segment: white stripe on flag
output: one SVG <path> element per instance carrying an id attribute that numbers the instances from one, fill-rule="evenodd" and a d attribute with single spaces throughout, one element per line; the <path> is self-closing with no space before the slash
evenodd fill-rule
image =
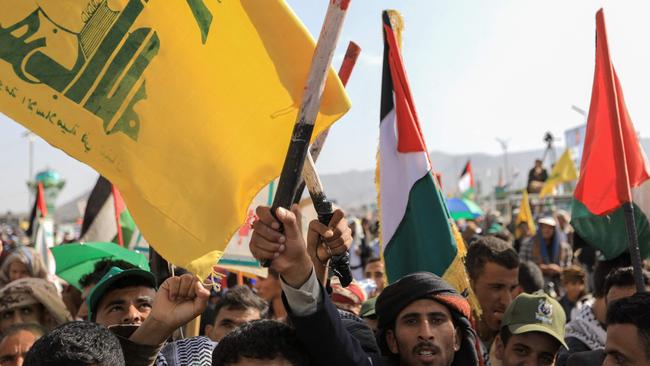
<path id="1" fill-rule="evenodd" d="M 391 240 L 405 214 L 410 192 L 415 183 L 429 172 L 431 168 L 426 152 L 401 153 L 397 151 L 397 135 L 395 110 L 391 110 L 380 124 L 380 188 L 381 222 L 382 239 L 384 246 Z"/>
<path id="2" fill-rule="evenodd" d="M 465 173 L 461 178 L 458 183 L 458 187 L 461 194 L 467 191 L 471 188 L 471 176 L 469 173 Z"/>
<path id="3" fill-rule="evenodd" d="M 111 194 L 104 203 L 94 219 L 92 223 L 80 241 L 85 242 L 110 242 L 117 236 L 117 227 L 115 215 L 113 195 Z"/>

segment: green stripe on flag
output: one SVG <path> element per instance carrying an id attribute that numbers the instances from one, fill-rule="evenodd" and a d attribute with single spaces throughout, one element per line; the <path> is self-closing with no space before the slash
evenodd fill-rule
<path id="1" fill-rule="evenodd" d="M 574 198 L 572 206 L 572 218 L 571 223 L 574 228 L 580 237 L 584 239 L 588 244 L 600 250 L 606 259 L 612 259 L 627 251 L 628 251 L 628 240 L 623 208 L 624 207 L 620 207 L 612 213 L 608 215 L 599 216 L 592 213 L 588 210 L 586 206 Z M 634 215 L 640 249 L 642 258 L 650 258 L 650 224 L 647 218 L 636 204 L 633 204 L 634 210 Z"/>
<path id="2" fill-rule="evenodd" d="M 133 219 L 128 210 L 129 209 L 124 209 L 120 214 L 120 224 L 122 231 L 124 246 L 127 247 L 131 241 L 133 235 L 135 231 L 136 225 Z M 118 239 L 116 235 L 113 242 L 117 243 Z"/>
<path id="3" fill-rule="evenodd" d="M 449 225 L 449 215 L 445 203 L 445 199 L 434 183 L 433 177 L 430 172 L 425 176 L 417 181 L 411 189 L 405 214 L 390 242 L 386 246 L 384 257 L 388 279 L 392 283 L 405 275 L 419 271 L 427 271 L 442 276 L 453 261 L 457 253 L 457 246 Z"/>

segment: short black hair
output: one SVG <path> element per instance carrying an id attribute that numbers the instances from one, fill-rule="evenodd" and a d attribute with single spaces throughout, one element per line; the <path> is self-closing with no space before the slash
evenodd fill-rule
<path id="1" fill-rule="evenodd" d="M 44 335 L 48 332 L 46 328 L 38 324 L 32 323 L 18 323 L 20 324 L 15 324 L 6 329 L 2 334 L 1 337 L 3 339 L 18 333 L 22 331 L 26 331 L 33 334 L 39 338 Z"/>
<path id="2" fill-rule="evenodd" d="M 25 365 L 34 366 L 58 366 L 62 365 L 75 366 L 89 365 L 116 366 L 124 366 L 125 362 L 123 354 L 118 338 L 106 328 L 95 323 L 78 321 L 74 321 L 62 325 L 56 328 L 36 341 L 25 357 Z"/>
<path id="3" fill-rule="evenodd" d="M 281 356 L 294 366 L 309 366 L 309 360 L 308 355 L 304 349 L 294 329 L 283 323 L 272 320 L 258 320 L 243 325 L 227 335 L 217 344 L 212 356 L 212 364 L 226 366 L 239 362 L 242 357 L 260 360 L 272 360 Z"/>
<path id="4" fill-rule="evenodd" d="M 519 266 L 518 280 L 520 285 L 525 293 L 531 294 L 544 288 L 544 281 L 543 274 L 541 270 L 537 264 L 531 261 L 522 261 Z"/>
<path id="5" fill-rule="evenodd" d="M 519 267 L 520 260 L 518 255 L 514 249 L 506 242 L 493 236 L 485 236 L 473 241 L 469 247 L 467 255 L 465 260 L 467 272 L 471 280 L 476 280 L 482 273 L 487 262 L 493 262 L 508 269 L 514 269 Z"/>
<path id="6" fill-rule="evenodd" d="M 604 289 L 605 287 L 604 295 L 606 296 L 609 292 L 612 287 L 626 287 L 635 286 L 635 282 L 634 273 L 633 267 L 629 266 L 630 267 L 625 267 L 617 268 L 608 274 L 605 280 Z M 650 274 L 647 270 L 642 270 L 642 275 L 644 282 L 645 287 L 650 285 Z"/>
<path id="7" fill-rule="evenodd" d="M 609 260 L 602 261 L 598 261 L 595 266 L 593 276 L 594 287 L 593 292 L 593 296 L 597 298 L 602 298 L 606 295 L 605 286 L 605 279 L 609 273 L 617 268 L 626 267 L 631 266 L 631 261 L 629 253 L 625 252 L 617 257 Z"/>
<path id="8" fill-rule="evenodd" d="M 381 258 L 377 257 L 372 257 L 367 260 L 366 265 L 367 265 L 371 263 L 377 262 L 381 262 Z"/>
<path id="9" fill-rule="evenodd" d="M 499 335 L 504 347 L 506 346 L 508 341 L 512 335 L 512 334 L 507 326 L 503 326 L 500 330 Z"/>
<path id="10" fill-rule="evenodd" d="M 647 311 L 650 309 L 650 293 L 645 292 L 641 293 L 637 293 L 629 297 L 622 298 L 609 304 L 607 311 L 607 316 L 606 320 L 608 325 L 621 324 L 630 324 L 636 326 L 638 336 L 645 349 L 646 358 L 650 361 L 650 312 Z"/>
<path id="11" fill-rule="evenodd" d="M 113 267 L 117 267 L 124 270 L 138 268 L 137 266 L 124 260 L 104 259 L 96 263 L 95 264 L 93 272 L 89 273 L 85 275 L 80 278 L 79 282 L 82 287 L 86 287 L 94 285 L 98 283 L 106 274 Z"/>
<path id="12" fill-rule="evenodd" d="M 212 323 L 217 319 L 219 313 L 222 308 L 237 310 L 255 309 L 259 311 L 261 318 L 265 318 L 269 308 L 268 303 L 263 299 L 257 295 L 247 286 L 235 286 L 227 291 L 216 304 L 214 309 Z"/>
<path id="13" fill-rule="evenodd" d="M 267 278 L 272 277 L 276 278 L 274 279 L 279 279 L 280 273 L 274 270 L 275 269 L 268 268 L 267 273 L 268 273 Z"/>

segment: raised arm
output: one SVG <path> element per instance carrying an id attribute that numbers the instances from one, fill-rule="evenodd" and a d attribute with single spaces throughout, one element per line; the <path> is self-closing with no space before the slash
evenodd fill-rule
<path id="1" fill-rule="evenodd" d="M 254 225 L 254 231 L 250 244 L 251 253 L 259 259 L 273 259 L 272 268 L 280 273 L 284 303 L 290 318 L 300 338 L 315 362 L 324 365 L 337 365 L 341 364 L 370 365 L 370 356 L 363 351 L 358 341 L 349 334 L 343 325 L 336 309 L 316 277 L 307 249 L 318 247 L 317 241 L 323 240 L 326 244 L 331 243 L 330 251 L 334 254 L 339 254 L 346 250 L 351 237 L 342 213 L 335 214 L 332 221 L 338 217 L 338 221 L 328 229 L 314 225 L 308 238 L 309 243 L 305 243 L 298 224 L 299 220 L 298 208 L 294 205 L 291 211 L 280 208 L 276 214 L 279 221 L 275 220 L 267 207 L 258 207 L 257 212 L 259 219 Z M 280 222 L 285 230 L 282 234 L 279 230 Z M 322 233 L 325 237 L 321 237 L 318 233 Z"/>

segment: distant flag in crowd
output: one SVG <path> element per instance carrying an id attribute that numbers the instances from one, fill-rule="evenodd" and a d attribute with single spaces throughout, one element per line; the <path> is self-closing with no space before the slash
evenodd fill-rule
<path id="1" fill-rule="evenodd" d="M 80 237 L 80 241 L 85 242 L 114 242 L 122 246 L 129 245 L 132 241 L 132 237 L 136 229 L 135 224 L 118 190 L 104 176 L 100 176 L 88 199 L 84 215 Z"/>
<path id="2" fill-rule="evenodd" d="M 575 190 L 571 222 L 576 231 L 585 241 L 599 249 L 608 260 L 628 250 L 628 241 L 622 204 L 631 201 L 633 205 L 638 239 L 642 258 L 650 258 L 650 227 L 648 217 L 650 213 L 650 178 L 646 156 L 640 145 L 624 101 L 622 89 L 610 58 L 607 40 L 603 10 L 596 13 L 596 61 L 593 87 L 579 181 Z"/>
<path id="3" fill-rule="evenodd" d="M 462 239 L 451 218 L 446 206 L 444 197 L 433 174 L 427 148 L 423 138 L 408 82 L 401 54 L 391 20 L 400 17 L 399 13 L 392 11 L 383 11 L 384 62 L 382 83 L 378 186 L 379 193 L 382 253 L 389 282 L 393 282 L 405 275 L 419 271 L 428 271 L 444 277 L 462 292 L 469 291 L 469 284 L 462 259 L 466 252 Z"/>
<path id="4" fill-rule="evenodd" d="M 529 235 L 534 235 L 537 231 L 529 200 L 528 193 L 525 188 L 523 191 L 521 202 L 519 207 L 519 211 L 515 220 L 515 237 L 518 239 L 522 237 L 523 233 L 519 227 L 522 222 L 527 223 L 528 231 Z"/>
<path id="5" fill-rule="evenodd" d="M 540 198 L 552 194 L 557 186 L 560 184 L 570 182 L 577 180 L 578 176 L 571 154 L 570 150 L 566 149 L 560 158 L 556 163 L 550 175 L 543 185 L 539 194 Z"/>
<path id="6" fill-rule="evenodd" d="M 460 195 L 472 199 L 475 192 L 475 185 L 474 178 L 472 170 L 471 162 L 472 161 L 468 160 L 460 176 L 460 179 L 458 183 L 458 187 Z"/>
<path id="7" fill-rule="evenodd" d="M 123 246 L 131 241 L 131 236 L 134 231 L 135 224 L 130 214 L 127 209 L 124 201 L 118 189 L 112 184 L 112 192 L 114 207 L 114 215 L 117 231 L 117 243 L 121 246 Z M 124 231 L 130 231 L 129 235 L 127 239 L 124 238 Z"/>
<path id="8" fill-rule="evenodd" d="M 314 42 L 307 30 L 283 0 L 253 1 L 123 1 L 68 2 L 30 2 L 24 6 L 6 7 L 0 13 L 0 95 L 0 111 L 73 157 L 89 165 L 118 187 L 144 236 L 164 258 L 205 278 L 246 216 L 248 205 L 259 190 L 280 174 L 314 51 Z M 350 104 L 335 72 L 330 69 L 313 137 L 347 112 Z"/>
<path id="9" fill-rule="evenodd" d="M 54 229 L 54 221 L 52 216 L 38 218 L 35 233 L 33 240 L 35 251 L 40 254 L 41 258 L 42 258 L 48 273 L 53 276 L 56 272 L 56 263 L 50 249 L 55 246 Z"/>
<path id="10" fill-rule="evenodd" d="M 36 192 L 34 204 L 30 215 L 29 226 L 26 232 L 34 246 L 35 251 L 39 253 L 44 263 L 49 274 L 54 275 L 56 266 L 54 258 L 49 250 L 54 246 L 54 225 L 53 218 L 48 215 L 48 210 L 46 202 L 43 183 L 39 181 L 36 186 Z"/>
<path id="11" fill-rule="evenodd" d="M 31 237 L 36 231 L 37 222 L 39 218 L 44 218 L 48 215 L 48 211 L 46 203 L 44 191 L 44 187 L 42 182 L 38 182 L 36 186 L 36 195 L 33 207 L 32 208 L 29 221 L 29 226 L 27 230 L 26 229 L 26 234 Z"/>

